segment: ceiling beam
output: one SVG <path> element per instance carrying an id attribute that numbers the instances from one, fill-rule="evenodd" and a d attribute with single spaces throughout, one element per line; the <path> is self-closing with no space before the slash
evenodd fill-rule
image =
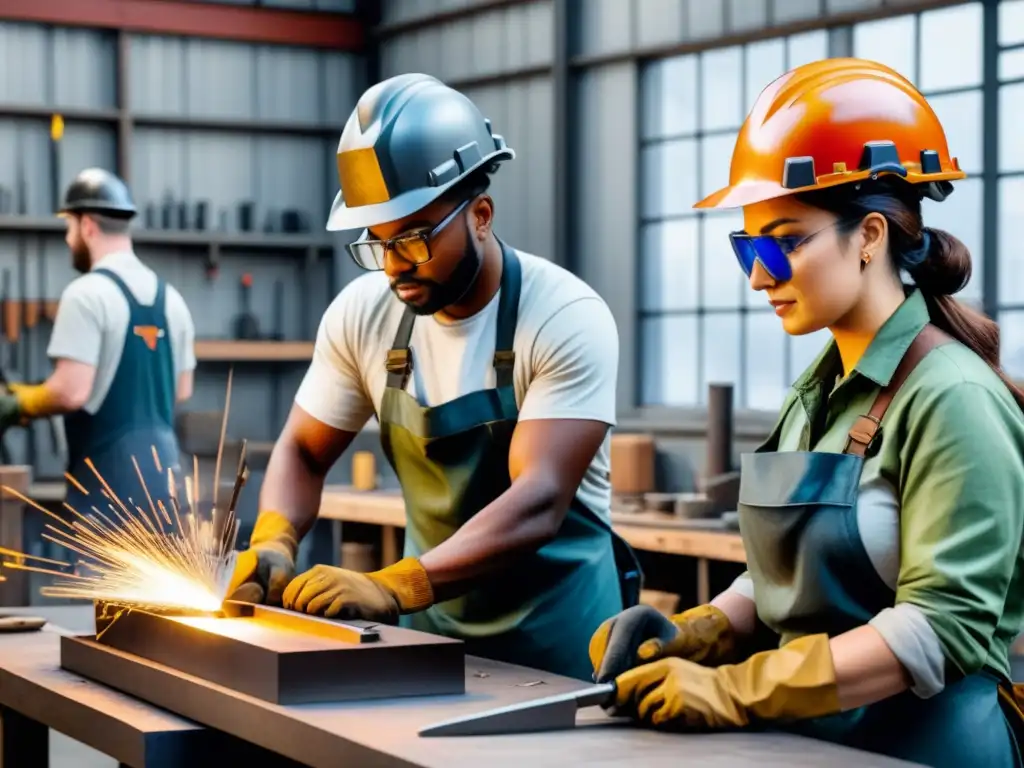
<path id="1" fill-rule="evenodd" d="M 0 21 L 22 21 L 58 25 L 125 30 L 129 32 L 203 37 L 257 43 L 292 45 L 354 51 L 363 51 L 365 37 L 363 23 L 353 16 L 338 13 L 316 12 L 190 2 L 186 0 L 0 0 Z"/>

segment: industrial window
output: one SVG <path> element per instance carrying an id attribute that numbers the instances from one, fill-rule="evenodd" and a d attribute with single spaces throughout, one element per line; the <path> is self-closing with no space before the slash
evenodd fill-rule
<path id="1" fill-rule="evenodd" d="M 852 55 L 884 62 L 912 80 L 928 98 L 945 126 L 951 151 L 970 175 L 943 204 L 925 201 L 925 222 L 956 234 L 971 250 L 975 265 L 970 284 L 958 297 L 978 307 L 995 307 L 996 297 L 982 296 L 986 256 L 983 252 L 983 3 L 971 2 L 946 8 L 866 22 L 828 32 L 824 30 L 653 62 L 642 71 L 641 145 L 640 312 L 641 405 L 686 406 L 703 405 L 709 382 L 733 382 L 739 408 L 777 410 L 789 386 L 829 340 L 826 330 L 798 338 L 786 336 L 763 295 L 751 290 L 734 261 L 726 235 L 742 226 L 741 212 L 698 213 L 689 206 L 727 182 L 731 151 L 738 128 L 757 95 L 772 78 L 800 64 L 830 56 Z M 1024 219 L 1024 146 L 1016 129 L 1024 118 L 1024 0 L 1003 0 L 1000 7 L 1000 215 L 1001 219 L 999 317 L 1002 326 L 1004 365 L 1024 379 L 1024 281 L 1010 279 L 1024 270 L 1024 250 L 1012 243 L 1016 233 L 1009 222 Z"/>

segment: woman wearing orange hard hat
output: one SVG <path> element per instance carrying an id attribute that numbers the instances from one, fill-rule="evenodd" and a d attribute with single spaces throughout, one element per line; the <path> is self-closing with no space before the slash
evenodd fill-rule
<path id="1" fill-rule="evenodd" d="M 1010 682 L 1009 649 L 1024 621 L 1024 395 L 999 368 L 997 325 L 951 297 L 970 279 L 971 254 L 952 234 L 922 226 L 921 198 L 943 201 L 965 175 L 947 148 L 945 133 L 929 104 L 905 78 L 883 65 L 856 59 L 831 59 L 799 67 L 771 83 L 760 95 L 741 129 L 732 159 L 729 185 L 694 206 L 702 209 L 743 207 L 744 230 L 730 235 L 735 254 L 753 289 L 764 293 L 790 335 L 829 329 L 833 340 L 793 386 L 770 438 L 754 453 L 742 456 L 739 514 L 749 570 L 711 603 L 664 620 L 641 606 L 607 621 L 590 643 L 597 680 L 616 680 L 616 710 L 656 726 L 716 728 L 766 724 L 931 766 L 1019 766 L 1020 707 Z M 746 657 L 738 652 L 759 620 L 781 638 L 776 648 Z"/>

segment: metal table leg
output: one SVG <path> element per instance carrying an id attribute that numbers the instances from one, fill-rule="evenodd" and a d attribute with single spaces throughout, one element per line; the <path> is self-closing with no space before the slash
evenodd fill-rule
<path id="1" fill-rule="evenodd" d="M 0 768 L 49 768 L 49 729 L 41 723 L 26 717 L 20 713 L 6 707 L 0 707 Z"/>

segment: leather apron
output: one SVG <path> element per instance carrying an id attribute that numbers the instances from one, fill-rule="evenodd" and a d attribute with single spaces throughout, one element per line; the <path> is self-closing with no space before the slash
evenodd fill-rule
<path id="1" fill-rule="evenodd" d="M 603 621 L 639 599 L 641 571 L 631 550 L 596 514 L 574 499 L 556 538 L 531 554 L 525 555 L 508 569 L 484 577 L 467 594 L 401 618 L 404 626 L 465 641 L 468 653 L 590 681 L 592 672 L 587 650 L 590 638 Z M 448 539 L 474 515 L 510 488 L 509 449 L 518 414 L 513 382 L 514 347 L 521 283 L 521 270 L 518 256 L 502 243 L 503 259 L 494 362 L 497 387 L 468 393 L 446 403 L 424 408 L 406 389 L 414 361 L 409 344 L 416 315 L 407 309 L 401 320 L 388 361 L 388 376 L 379 417 L 383 449 L 401 484 L 407 515 L 404 556 L 419 557 Z"/>
<path id="2" fill-rule="evenodd" d="M 154 503 L 158 498 L 168 505 L 167 468 L 173 469 L 180 481 L 178 443 L 173 428 L 176 379 L 165 313 L 165 283 L 158 279 L 153 305 L 142 305 L 119 276 L 107 269 L 95 269 L 91 273 L 107 277 L 118 286 L 129 304 L 129 321 L 120 362 L 108 392 L 99 410 L 93 414 L 80 410 L 64 416 L 69 458 L 68 472 L 89 492 L 86 497 L 72 484 L 66 483 L 67 503 L 83 514 L 90 514 L 94 505 L 112 520 L 102 485 L 84 461 L 88 457 L 114 493 L 131 509 L 137 504 L 149 514 L 149 504 L 132 460 L 134 456 Z M 162 471 L 158 470 L 153 455 L 154 449 L 158 454 Z"/>
<path id="3" fill-rule="evenodd" d="M 742 456 L 739 518 L 760 619 L 786 642 L 802 635 L 820 633 L 835 636 L 867 623 L 876 613 L 895 604 L 895 592 L 879 577 L 862 543 L 857 521 L 858 488 L 865 457 L 873 454 L 881 434 L 879 425 L 891 400 L 914 367 L 933 347 L 949 340 L 945 334 L 929 324 L 912 343 L 888 386 L 881 391 L 868 415 L 859 418 L 849 436 L 844 453 L 776 452 L 785 414 L 768 440 L 755 453 Z M 793 723 L 786 730 L 921 764 L 944 768 L 1016 768 L 1021 765 L 1016 743 L 996 695 L 1001 682 L 994 674 L 983 671 L 949 682 L 941 693 L 925 700 L 908 691 L 874 704 L 831 716 Z"/>

